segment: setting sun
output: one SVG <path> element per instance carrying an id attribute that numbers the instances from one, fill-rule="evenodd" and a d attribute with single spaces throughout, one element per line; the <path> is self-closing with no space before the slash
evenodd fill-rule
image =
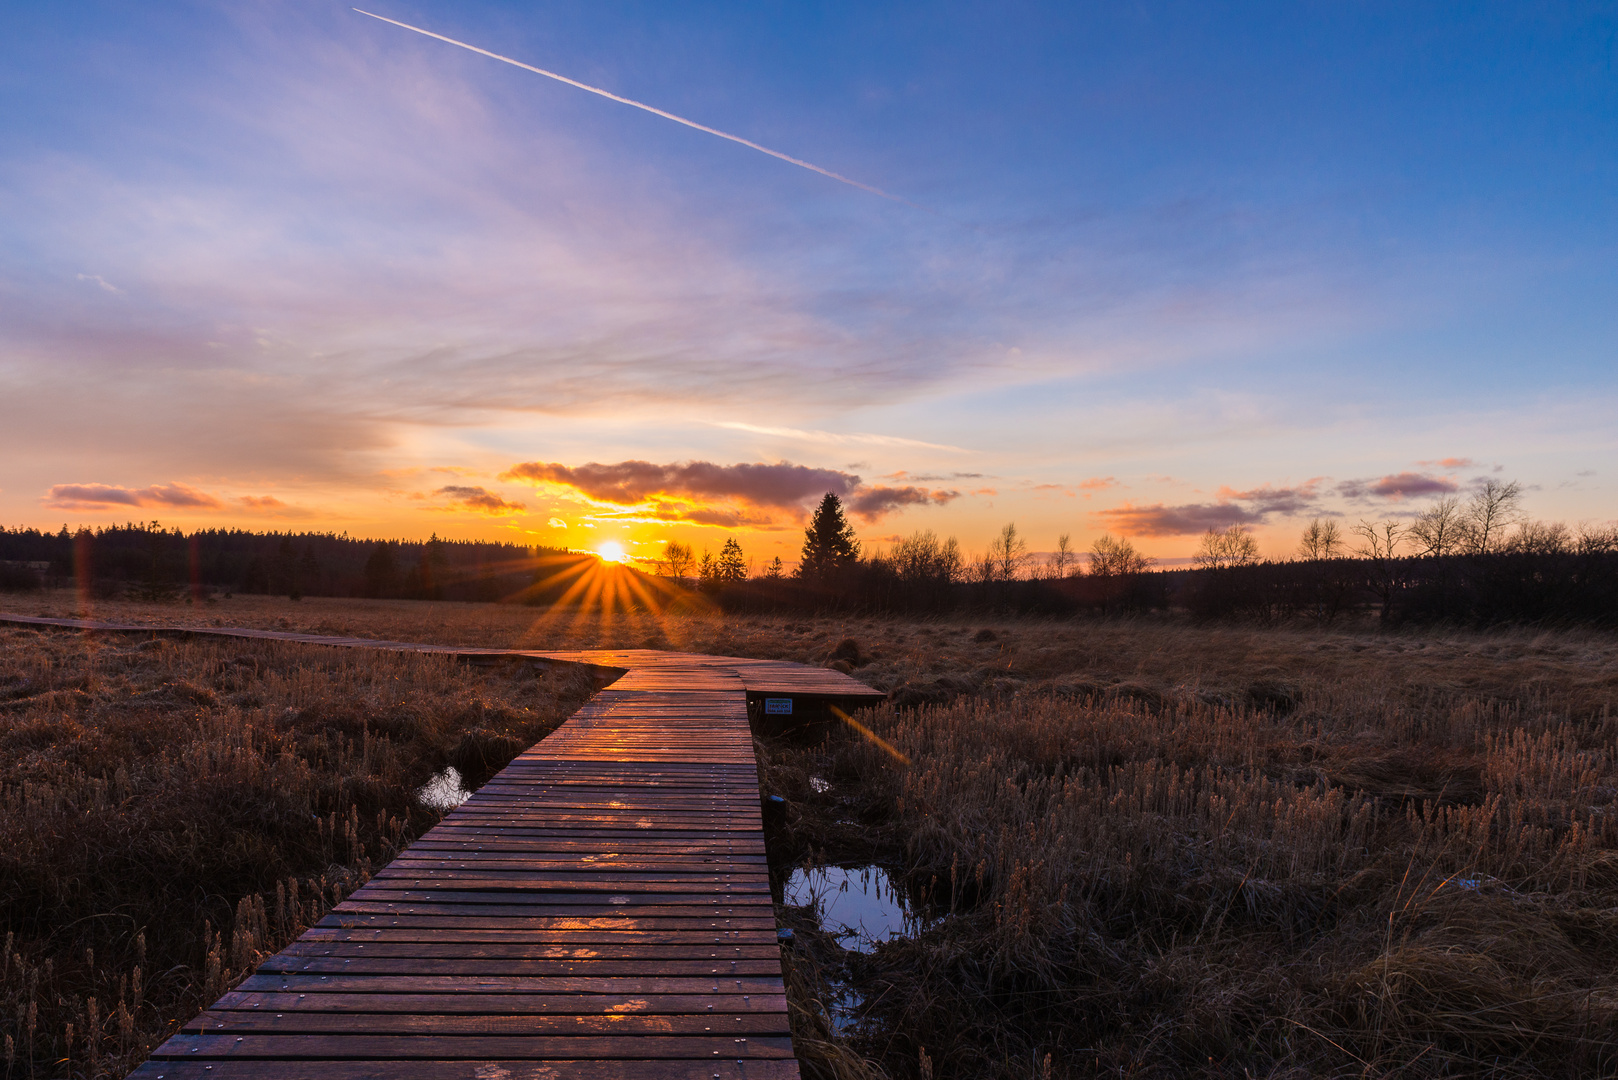
<path id="1" fill-rule="evenodd" d="M 600 544 L 597 549 L 597 554 L 605 561 L 622 563 L 627 561 L 629 557 L 619 541 L 609 540 Z"/>

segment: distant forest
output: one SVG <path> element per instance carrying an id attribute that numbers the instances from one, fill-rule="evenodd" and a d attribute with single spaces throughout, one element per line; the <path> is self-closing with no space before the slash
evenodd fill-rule
<path id="1" fill-rule="evenodd" d="M 1521 625 L 1618 627 L 1618 550 L 1509 553 L 1464 556 L 1262 561 L 1243 565 L 1162 570 L 1144 569 L 1113 574 L 1075 573 L 1065 577 L 1031 576 L 1000 580 L 904 577 L 883 558 L 863 560 L 835 575 L 816 580 L 755 578 L 711 589 L 718 606 L 732 611 L 833 610 L 943 615 L 965 613 L 1067 617 L 1085 614 L 1173 613 L 1199 620 L 1271 623 L 1375 620 L 1386 626 L 1448 624 L 1463 626 Z"/>
<path id="2" fill-rule="evenodd" d="M 1618 529 L 1571 532 L 1526 521 L 1496 543 L 1437 543 L 1405 553 L 1393 522 L 1366 525 L 1356 550 L 1327 523 L 1312 522 L 1294 560 L 1260 561 L 1253 540 L 1237 528 L 1206 534 L 1194 568 L 1157 570 L 1126 541 L 1102 537 L 1087 554 L 1066 551 L 1037 563 L 1010 524 L 984 555 L 966 559 L 954 541 L 921 531 L 883 550 L 862 554 L 835 502 L 823 506 L 806 534 L 804 561 L 791 573 L 777 560 L 752 577 L 739 544 L 731 538 L 717 559 L 674 543 L 659 570 L 662 588 L 638 589 L 632 604 L 689 595 L 696 602 L 739 613 L 843 611 L 927 616 L 957 614 L 1062 617 L 1084 614 L 1175 613 L 1198 619 L 1271 622 L 1375 619 L 1388 626 L 1443 623 L 1476 626 L 1512 624 L 1618 626 Z M 161 600 L 220 593 L 548 603 L 563 597 L 596 556 L 557 549 L 488 542 L 370 540 L 338 535 L 205 530 L 191 534 L 137 523 L 75 533 L 0 528 L 0 591 L 75 585 L 97 596 Z"/>
<path id="3" fill-rule="evenodd" d="M 431 539 L 424 541 L 358 539 L 329 533 L 256 533 L 239 530 L 202 530 L 188 534 L 151 523 L 131 523 L 94 530 L 43 532 L 32 529 L 0 529 L 0 589 L 16 591 L 48 586 L 76 585 L 100 597 L 123 595 L 151 599 L 177 599 L 192 593 L 236 592 L 278 595 L 493 601 L 524 593 L 560 567 L 592 558 L 555 549 L 503 543 Z"/>

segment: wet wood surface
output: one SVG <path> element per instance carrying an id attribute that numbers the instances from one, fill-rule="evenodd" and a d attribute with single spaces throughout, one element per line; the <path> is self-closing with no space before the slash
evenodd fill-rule
<path id="1" fill-rule="evenodd" d="M 147 1080 L 414 1078 L 693 1080 L 793 1080 L 796 1076 L 766 863 L 754 752 L 747 711 L 747 692 L 855 698 L 881 695 L 839 673 L 781 663 L 638 650 L 547 653 L 472 649 L 207 627 L 194 632 L 329 645 L 501 656 L 586 664 L 616 679 L 546 739 L 526 751 L 303 935 L 161 1045 L 132 1075 Z M 90 630 L 150 632 L 161 628 L 0 615 L 0 621 Z"/>

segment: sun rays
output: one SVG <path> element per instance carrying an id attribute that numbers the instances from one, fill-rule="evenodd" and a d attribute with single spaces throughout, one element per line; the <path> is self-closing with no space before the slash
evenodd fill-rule
<path id="1" fill-rule="evenodd" d="M 604 637 L 608 629 L 621 630 L 624 622 L 654 624 L 645 626 L 649 635 L 660 636 L 663 616 L 672 613 L 688 614 L 715 610 L 710 599 L 667 580 L 647 575 L 617 560 L 630 558 L 619 543 L 605 540 L 594 555 L 585 552 L 534 560 L 534 584 L 507 601 L 540 604 L 541 610 L 524 635 L 524 643 L 541 643 L 566 638 Z"/>

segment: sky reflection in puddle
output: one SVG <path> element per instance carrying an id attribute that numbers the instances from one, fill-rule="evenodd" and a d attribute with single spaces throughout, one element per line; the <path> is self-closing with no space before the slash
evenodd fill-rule
<path id="1" fill-rule="evenodd" d="M 416 792 L 417 801 L 430 808 L 445 811 L 453 809 L 467 800 L 472 793 L 464 787 L 464 780 L 458 770 L 452 766 L 447 766 L 444 770 L 434 776 Z"/>
<path id="2" fill-rule="evenodd" d="M 891 938 L 912 936 L 925 927 L 926 921 L 916 915 L 881 867 L 795 867 L 785 887 L 784 898 L 786 905 L 816 907 L 822 929 L 840 938 L 843 948 L 868 953 L 875 945 Z"/>

